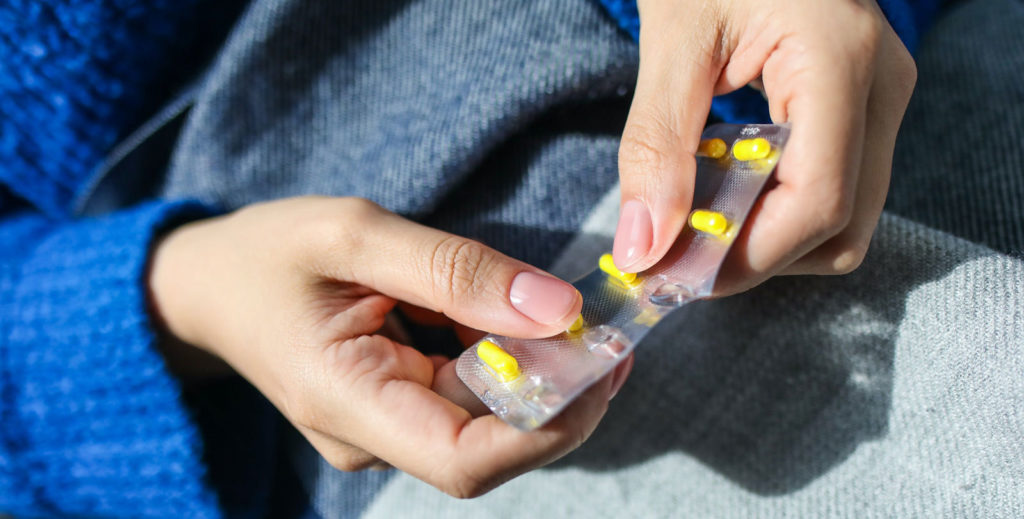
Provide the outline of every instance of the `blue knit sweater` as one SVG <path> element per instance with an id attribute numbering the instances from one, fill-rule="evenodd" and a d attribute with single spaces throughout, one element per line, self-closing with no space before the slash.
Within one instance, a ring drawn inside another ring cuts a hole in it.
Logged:
<path id="1" fill-rule="evenodd" d="M 217 517 L 223 514 L 206 479 L 200 434 L 181 398 L 181 385 L 169 374 L 154 346 L 156 340 L 148 315 L 144 280 L 148 249 L 154 237 L 169 226 L 208 214 L 207 209 L 185 201 L 156 200 L 98 218 L 76 218 L 72 208 L 92 175 L 113 146 L 144 119 L 199 62 L 193 28 L 201 13 L 198 0 L 81 0 L 9 0 L 0 7 L 0 425 L 0 511 L 27 516 Z M 884 0 L 882 6 L 909 48 L 915 48 L 920 31 L 935 12 L 937 0 Z M 743 92 L 714 101 L 715 114 L 726 120 L 766 119 L 761 97 Z M 634 1 L 599 0 L 617 23 L 635 39 L 639 26 Z"/>

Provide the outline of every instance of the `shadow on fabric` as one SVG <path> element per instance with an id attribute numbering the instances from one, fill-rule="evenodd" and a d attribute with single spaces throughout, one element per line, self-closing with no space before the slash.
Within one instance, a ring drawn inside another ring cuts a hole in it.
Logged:
<path id="1" fill-rule="evenodd" d="M 600 472 L 640 463 L 673 450 L 687 453 L 747 490 L 762 495 L 779 495 L 797 491 L 845 460 L 861 443 L 886 436 L 892 395 L 894 350 L 907 294 L 920 285 L 949 273 L 958 262 L 935 266 L 936 258 L 901 250 L 898 243 L 876 243 L 897 238 L 880 233 L 865 264 L 851 276 L 777 278 L 749 292 L 719 300 L 697 302 L 669 316 L 638 346 L 634 370 L 593 437 L 581 448 L 551 467 L 555 469 L 573 466 Z"/>

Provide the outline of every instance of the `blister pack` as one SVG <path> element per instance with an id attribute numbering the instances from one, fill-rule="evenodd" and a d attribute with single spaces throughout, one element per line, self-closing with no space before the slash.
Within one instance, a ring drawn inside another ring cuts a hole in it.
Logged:
<path id="1" fill-rule="evenodd" d="M 639 274 L 623 273 L 616 268 L 609 253 L 602 256 L 597 269 L 573 283 L 583 297 L 582 313 L 568 331 L 545 339 L 521 339 L 489 335 L 467 349 L 456 362 L 457 376 L 501 419 L 522 430 L 532 430 L 545 424 L 594 383 L 610 372 L 665 315 L 692 301 L 710 296 L 723 260 L 782 153 L 789 134 L 789 127 L 776 125 L 719 125 L 706 128 L 699 146 L 693 203 L 687 226 L 669 252 L 657 265 Z"/>

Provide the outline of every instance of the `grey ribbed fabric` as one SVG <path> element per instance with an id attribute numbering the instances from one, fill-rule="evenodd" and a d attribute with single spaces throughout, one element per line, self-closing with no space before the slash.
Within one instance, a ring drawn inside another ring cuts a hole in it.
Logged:
<path id="1" fill-rule="evenodd" d="M 553 466 L 524 475 L 478 499 L 463 502 L 449 498 L 410 476 L 398 474 L 382 488 L 364 517 L 496 517 L 700 517 L 704 518 L 817 517 L 988 517 L 1017 518 L 1024 514 L 1024 262 L 890 215 L 883 219 L 866 263 L 850 277 L 777 278 L 745 294 L 690 306 L 663 321 L 637 349 L 635 369 L 592 438 L 579 449 Z M 612 242 L 609 233 L 583 235 L 553 269 L 564 274 L 589 269 Z M 613 229 L 618 197 L 610 196 L 592 216 L 588 229 Z M 318 504 L 326 517 L 335 516 L 329 503 Z"/>
<path id="2" fill-rule="evenodd" d="M 863 269 L 847 277 L 776 279 L 744 295 L 695 305 L 664 323 L 638 349 L 635 370 L 592 440 L 557 465 L 520 477 L 477 501 L 456 501 L 407 476 L 393 472 L 343 475 L 306 448 L 292 453 L 314 502 L 312 516 L 435 517 L 926 517 L 1024 517 L 1024 264 L 999 252 L 1020 250 L 1021 150 L 1024 110 L 1020 100 L 1021 3 L 1010 0 L 979 0 L 957 7 L 924 43 L 920 86 L 900 140 L 890 209 L 909 218 L 885 216 Z M 327 2 L 312 0 L 256 0 L 245 14 L 197 95 L 182 131 L 163 195 L 194 196 L 233 207 L 259 200 L 306 193 L 361 195 L 433 225 L 477 238 L 535 264 L 548 265 L 565 249 L 554 270 L 568 277 L 593 267 L 597 252 L 608 250 L 618 202 L 615 191 L 617 141 L 636 68 L 636 46 L 589 0 L 436 0 Z M 925 227 L 945 228 L 962 239 Z"/>
<path id="3" fill-rule="evenodd" d="M 590 442 L 554 466 L 527 474 L 477 500 L 457 502 L 402 474 L 383 487 L 364 517 L 751 517 L 1024 517 L 1024 261 L 889 214 L 883 218 L 864 266 L 849 277 L 777 278 L 750 292 L 722 300 L 697 304 L 663 322 L 638 348 L 634 371 Z M 1006 252 L 1020 254 L 1024 179 L 1024 123 L 1021 3 L 978 1 L 960 6 L 941 21 L 924 45 L 918 92 L 899 140 L 890 209 Z M 599 254 L 610 248 L 619 196 L 614 191 L 605 198 L 552 270 L 570 278 L 593 267 Z"/>
<path id="4" fill-rule="evenodd" d="M 635 45 L 592 0 L 513 2 L 497 0 L 431 0 L 326 2 L 313 0 L 255 0 L 236 29 L 202 87 L 177 146 L 164 194 L 170 197 L 194 196 L 232 208 L 255 201 L 311 193 L 367 197 L 396 212 L 447 230 L 478 239 L 535 264 L 548 264 L 579 227 L 586 213 L 618 178 L 614 158 L 637 65 Z"/>
<path id="5" fill-rule="evenodd" d="M 948 11 L 925 39 L 919 58 L 919 85 L 908 111 L 896 151 L 893 177 L 887 209 L 893 212 L 1019 257 L 1024 257 L 1024 108 L 1024 36 L 1024 1 L 963 2 Z"/>
<path id="6" fill-rule="evenodd" d="M 591 209 L 617 180 L 616 154 L 637 66 L 636 46 L 592 0 L 551 0 L 523 2 L 500 0 L 430 0 L 325 2 L 321 0 L 255 0 L 242 17 L 205 79 L 197 86 L 160 195 L 168 197 L 194 197 L 230 208 L 264 200 L 309 193 L 365 197 L 427 224 L 479 240 L 533 264 L 547 266 L 575 234 Z M 327 517 L 351 517 L 359 514 L 395 472 L 343 474 L 330 467 L 303 442 L 291 454 L 317 511 Z"/>

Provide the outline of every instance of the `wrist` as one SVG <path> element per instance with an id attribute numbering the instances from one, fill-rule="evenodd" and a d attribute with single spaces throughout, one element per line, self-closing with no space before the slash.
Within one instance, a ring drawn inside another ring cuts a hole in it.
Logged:
<path id="1" fill-rule="evenodd" d="M 152 247 L 147 278 L 151 317 L 154 326 L 158 331 L 159 347 L 171 370 L 180 375 L 192 377 L 203 377 L 231 373 L 230 368 L 221 360 L 208 339 L 202 319 L 203 307 L 199 300 L 201 287 L 208 285 L 202 280 L 203 249 L 199 244 L 203 229 L 208 225 L 208 221 L 196 221 L 171 230 L 156 241 Z"/>

